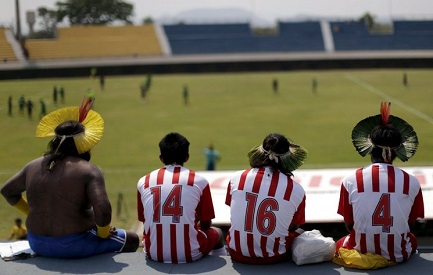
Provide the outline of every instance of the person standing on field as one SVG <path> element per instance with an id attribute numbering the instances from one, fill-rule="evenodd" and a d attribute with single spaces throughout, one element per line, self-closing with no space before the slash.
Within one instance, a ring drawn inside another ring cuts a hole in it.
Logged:
<path id="1" fill-rule="evenodd" d="M 278 94 L 278 92 L 279 84 L 278 79 L 274 78 L 272 82 L 272 87 L 274 94 Z"/>
<path id="2" fill-rule="evenodd" d="M 211 171 L 217 170 L 216 169 L 216 162 L 220 160 L 221 157 L 220 156 L 219 152 L 215 150 L 214 146 L 211 142 L 207 148 L 203 149 L 203 154 L 205 154 L 206 158 L 206 170 Z"/>
<path id="3" fill-rule="evenodd" d="M 39 118 L 41 118 L 45 116 L 47 111 L 46 109 L 46 105 L 45 101 L 41 98 L 40 101 L 40 113 Z"/>
<path id="4" fill-rule="evenodd" d="M 58 91 L 56 86 L 54 86 L 53 89 L 53 101 L 54 105 L 57 105 L 58 97 Z"/>
<path id="5" fill-rule="evenodd" d="M 59 92 L 61 101 L 62 104 L 66 103 L 65 102 L 65 90 L 63 86 L 60 86 Z"/>
<path id="6" fill-rule="evenodd" d="M 361 156 L 370 156 L 371 164 L 357 170 L 352 174 L 343 179 L 341 187 L 338 213 L 343 216 L 347 229 L 351 233 L 336 242 L 337 254 L 340 248 L 353 249 L 363 254 L 368 252 L 379 255 L 392 262 L 405 262 L 417 249 L 417 239 L 411 232 L 411 228 L 417 219 L 424 217 L 424 207 L 421 187 L 418 179 L 392 164 L 396 157 L 405 162 L 415 154 L 418 146 L 417 136 L 412 126 L 402 119 L 395 116 L 390 115 L 390 103 L 382 102 L 380 114 L 366 118 L 358 123 L 352 131 L 352 141 L 356 149 Z"/>
<path id="7" fill-rule="evenodd" d="M 189 89 L 187 85 L 184 85 L 183 90 L 183 94 L 182 92 L 183 97 L 184 105 L 188 105 L 189 103 Z"/>
<path id="8" fill-rule="evenodd" d="M 207 180 L 182 165 L 189 159 L 189 141 L 179 133 L 169 133 L 159 142 L 160 154 L 160 159 L 164 166 L 139 179 L 137 186 L 137 200 L 138 220 L 144 223 L 143 242 L 146 256 L 155 261 L 167 263 L 187 263 L 195 261 L 212 252 L 213 255 L 226 255 L 221 230 L 211 226 L 212 220 L 215 216 L 210 188 Z"/>
<path id="9" fill-rule="evenodd" d="M 24 114 L 24 110 L 26 105 L 26 102 L 24 96 L 21 96 L 19 99 L 18 103 L 19 107 L 19 110 L 20 114 Z"/>
<path id="10" fill-rule="evenodd" d="M 408 77 L 406 72 L 404 72 L 403 75 L 402 79 L 403 85 L 404 87 L 408 87 L 409 83 L 408 82 Z"/>
<path id="11" fill-rule="evenodd" d="M 105 76 L 104 74 L 100 74 L 99 76 L 99 80 L 100 90 L 103 91 L 104 91 L 105 85 Z"/>
<path id="12" fill-rule="evenodd" d="M 9 96 L 8 99 L 8 116 L 12 116 L 12 111 L 13 105 L 12 100 L 12 96 Z"/>
<path id="13" fill-rule="evenodd" d="M 249 264 L 271 264 L 289 260 L 292 239 L 299 235 L 296 231 L 305 221 L 305 192 L 301 185 L 292 179 L 292 172 L 301 166 L 308 152 L 302 147 L 291 142 L 281 134 L 274 133 L 268 135 L 261 145 L 253 148 L 248 154 L 251 168 L 237 172 L 230 178 L 225 203 L 230 206 L 231 224 L 226 240 L 231 258 L 236 261 Z"/>
<path id="14" fill-rule="evenodd" d="M 34 106 L 33 101 L 30 99 L 29 98 L 26 104 L 28 117 L 30 119 L 32 119 L 32 115 Z"/>
<path id="15" fill-rule="evenodd" d="M 312 80 L 312 92 L 315 96 L 317 94 L 318 88 L 318 82 L 316 77 L 313 77 Z"/>

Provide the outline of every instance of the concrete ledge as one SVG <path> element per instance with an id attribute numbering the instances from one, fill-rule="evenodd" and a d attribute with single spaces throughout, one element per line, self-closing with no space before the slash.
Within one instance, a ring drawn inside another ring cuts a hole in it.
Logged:
<path id="1" fill-rule="evenodd" d="M 349 269 L 341 267 L 331 262 L 327 262 L 308 265 L 298 266 L 291 261 L 279 264 L 263 266 L 255 265 L 247 265 L 234 262 L 227 256 L 222 257 L 212 256 L 208 256 L 196 262 L 188 264 L 165 264 L 156 262 L 146 259 L 142 252 L 116 254 L 114 253 L 100 255 L 83 259 L 75 260 L 67 260 L 38 257 L 6 262 L 0 260 L 0 274 L 10 275 L 14 274 L 30 274 L 34 275 L 41 274 L 155 274 L 268 274 L 316 274 L 320 275 L 333 274 L 391 274 L 395 275 L 402 274 L 412 274 L 415 272 L 419 274 L 432 274 L 433 253 L 424 253 L 413 255 L 408 262 L 399 265 L 377 270 L 365 270 Z"/>

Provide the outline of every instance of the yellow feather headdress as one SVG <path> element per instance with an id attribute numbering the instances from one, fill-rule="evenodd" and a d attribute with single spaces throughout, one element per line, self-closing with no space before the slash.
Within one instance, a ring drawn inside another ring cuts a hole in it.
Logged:
<path id="1" fill-rule="evenodd" d="M 36 129 L 36 137 L 51 137 L 56 136 L 55 130 L 57 126 L 67 121 L 78 121 L 84 125 L 84 132 L 69 136 L 58 136 L 64 139 L 68 137 L 73 137 L 78 153 L 81 154 L 90 150 L 97 144 L 103 135 L 104 125 L 104 121 L 100 115 L 91 109 L 94 102 L 94 97 L 85 97 L 79 107 L 66 107 L 52 112 L 42 118 Z"/>

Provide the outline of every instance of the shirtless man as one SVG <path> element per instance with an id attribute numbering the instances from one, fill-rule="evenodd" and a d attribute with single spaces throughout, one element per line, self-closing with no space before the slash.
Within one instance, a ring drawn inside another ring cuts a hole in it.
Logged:
<path id="1" fill-rule="evenodd" d="M 133 252 L 137 250 L 139 243 L 139 239 L 136 233 L 110 227 L 112 210 L 107 194 L 103 175 L 99 168 L 89 162 L 90 158 L 90 150 L 99 140 L 102 135 L 103 127 L 103 120 L 97 113 L 91 110 L 83 117 L 90 116 L 86 123 L 68 119 L 72 117 L 78 117 L 78 113 L 83 114 L 79 107 L 69 107 L 53 112 L 42 119 L 37 129 L 37 136 L 41 137 L 48 136 L 50 132 L 56 134 L 49 144 L 49 149 L 44 156 L 31 161 L 20 171 L 7 181 L 0 191 L 9 203 L 28 216 L 26 222 L 30 247 L 39 255 L 48 257 L 67 258 L 80 258 L 107 252 Z M 52 121 L 64 121 L 57 126 L 53 125 Z M 65 115 L 65 113 L 77 113 L 74 115 Z M 27 199 L 21 195 L 25 191 Z M 89 138 L 89 132 L 93 137 Z"/>

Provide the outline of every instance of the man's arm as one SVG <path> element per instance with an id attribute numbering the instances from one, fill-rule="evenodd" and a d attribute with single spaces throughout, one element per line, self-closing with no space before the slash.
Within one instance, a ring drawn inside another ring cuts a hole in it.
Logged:
<path id="1" fill-rule="evenodd" d="M 200 221 L 199 224 L 200 229 L 205 230 L 209 229 L 211 227 L 212 223 L 212 221 L 210 220 L 208 221 Z"/>
<path id="2" fill-rule="evenodd" d="M 298 229 L 300 226 L 301 225 L 305 223 L 305 203 L 306 197 L 305 194 L 301 202 L 298 207 L 298 208 L 293 217 L 291 223 L 289 227 L 289 231 L 292 232 Z"/>
<path id="3" fill-rule="evenodd" d="M 231 204 L 231 184 L 229 181 L 227 188 L 225 202 L 226 205 L 230 206 Z"/>
<path id="4" fill-rule="evenodd" d="M 144 223 L 145 221 L 144 213 L 144 209 L 143 204 L 141 200 L 141 194 L 138 190 L 137 193 L 137 216 L 138 220 Z"/>
<path id="5" fill-rule="evenodd" d="M 209 185 L 207 185 L 204 189 L 198 206 L 196 210 L 197 215 L 198 222 L 199 220 L 199 225 L 201 229 L 205 230 L 210 228 L 212 223 L 212 219 L 215 218 L 214 210 L 213 205 L 212 198 Z"/>
<path id="6" fill-rule="evenodd" d="M 345 222 L 345 226 L 348 232 L 351 232 L 353 229 L 354 223 L 349 223 Z"/>
<path id="7" fill-rule="evenodd" d="M 14 206 L 20 211 L 26 215 L 28 215 L 29 209 L 29 205 L 28 207 L 27 200 L 21 195 L 25 190 L 26 186 L 25 181 L 26 183 L 26 167 L 25 167 L 17 173 L 8 180 L 1 189 L 1 193 L 10 205 Z"/>
<path id="8" fill-rule="evenodd" d="M 424 218 L 424 205 L 422 191 L 420 187 L 418 194 L 416 196 L 410 212 L 408 222 L 411 231 L 412 230 L 414 229 L 415 223 L 418 218 Z"/>
<path id="9" fill-rule="evenodd" d="M 94 212 L 95 221 L 97 228 L 97 232 L 99 236 L 105 238 L 109 236 L 109 228 L 111 220 L 112 209 L 108 197 L 105 186 L 105 182 L 102 174 L 100 170 L 94 166 L 91 172 L 90 170 L 87 186 L 87 193 Z"/>
<path id="10" fill-rule="evenodd" d="M 293 232 L 297 230 L 300 226 L 301 225 L 295 224 L 290 224 L 289 228 L 289 232 Z"/>
<path id="11" fill-rule="evenodd" d="M 349 233 L 350 232 L 352 231 L 354 225 L 353 214 L 352 205 L 350 204 L 349 195 L 343 184 L 342 183 L 340 190 L 340 196 L 338 208 L 337 213 L 344 217 L 343 218 L 345 223 L 345 226 Z"/>

